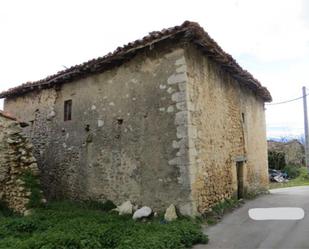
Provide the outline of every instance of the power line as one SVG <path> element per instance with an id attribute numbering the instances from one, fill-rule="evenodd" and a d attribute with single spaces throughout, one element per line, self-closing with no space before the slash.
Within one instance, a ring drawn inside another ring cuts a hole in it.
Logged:
<path id="1" fill-rule="evenodd" d="M 275 103 L 268 103 L 270 104 L 266 103 L 267 107 L 268 106 L 276 105 L 283 104 L 291 102 L 302 99 L 304 96 L 299 97 L 297 98 L 284 101 Z M 308 96 L 309 94 L 309 93 L 305 95 L 306 96 Z"/>

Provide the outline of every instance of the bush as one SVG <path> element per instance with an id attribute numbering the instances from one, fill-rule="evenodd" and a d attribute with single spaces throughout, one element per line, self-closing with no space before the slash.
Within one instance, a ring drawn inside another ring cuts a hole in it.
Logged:
<path id="1" fill-rule="evenodd" d="M 232 199 L 226 199 L 218 203 L 214 206 L 212 207 L 212 211 L 218 215 L 223 215 L 226 210 L 228 210 L 234 207 L 234 201 L 236 204 L 236 200 Z"/>
<path id="2" fill-rule="evenodd" d="M 204 214 L 204 218 L 206 219 L 208 225 L 212 225 L 217 223 L 223 216 L 225 214 L 229 212 L 240 205 L 240 203 L 238 199 L 234 198 L 228 198 L 230 199 L 225 199 L 218 203 L 213 206 L 211 211 Z"/>
<path id="3" fill-rule="evenodd" d="M 42 208 L 35 209 L 34 213 L 30 216 L 24 217 L 19 217 L 13 216 L 0 219 L 0 248 L 11 249 L 95 249 L 103 248 L 110 249 L 184 249 L 198 243 L 207 243 L 208 239 L 201 231 L 200 224 L 193 219 L 185 218 L 181 218 L 173 222 L 167 223 L 162 222 L 159 218 L 153 218 L 145 222 L 135 221 L 129 216 L 120 216 L 117 214 L 102 211 L 102 207 L 96 203 L 76 203 L 66 202 L 51 203 Z"/>
<path id="4" fill-rule="evenodd" d="M 308 169 L 306 167 L 302 167 L 300 168 L 299 169 L 299 178 L 302 180 L 309 180 Z"/>
<path id="5" fill-rule="evenodd" d="M 282 170 L 286 165 L 285 157 L 285 153 L 284 152 L 268 151 L 268 160 L 269 168 L 278 170 Z"/>
<path id="6" fill-rule="evenodd" d="M 300 174 L 301 169 L 298 167 L 290 165 L 288 165 L 284 167 L 283 171 L 286 173 L 287 173 L 288 177 L 293 178 L 295 178 L 299 176 Z"/>
<path id="7" fill-rule="evenodd" d="M 33 208 L 42 207 L 42 200 L 43 196 L 41 190 L 40 184 L 38 179 L 37 177 L 33 175 L 31 171 L 27 170 L 22 174 L 21 179 L 22 180 L 25 182 L 25 186 L 31 193 L 29 200 L 29 203 L 27 204 L 27 208 Z"/>
<path id="8" fill-rule="evenodd" d="M 0 201 L 0 217 L 3 216 L 9 216 L 13 215 L 13 211 L 12 210 L 8 208 L 7 203 L 3 202 L 5 201 Z"/>
<path id="9" fill-rule="evenodd" d="M 101 202 L 90 200 L 84 202 L 87 206 L 93 209 L 97 209 L 108 212 L 109 211 L 113 210 L 114 209 L 118 207 L 112 202 L 113 201 L 108 200 L 103 203 Z"/>

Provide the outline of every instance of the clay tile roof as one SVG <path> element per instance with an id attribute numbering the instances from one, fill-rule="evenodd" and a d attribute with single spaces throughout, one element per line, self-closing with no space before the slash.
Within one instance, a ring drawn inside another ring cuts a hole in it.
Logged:
<path id="1" fill-rule="evenodd" d="M 22 122 L 18 120 L 18 119 L 14 117 L 10 114 L 2 111 L 0 109 L 0 116 L 4 117 L 11 120 L 18 122 L 21 126 L 21 127 L 25 127 L 29 125 L 25 122 Z"/>
<path id="2" fill-rule="evenodd" d="M 214 61 L 218 63 L 224 70 L 228 72 L 241 84 L 251 89 L 266 102 L 272 101 L 272 98 L 268 90 L 260 84 L 260 82 L 238 64 L 232 56 L 224 52 L 221 48 L 204 30 L 198 23 L 186 21 L 181 26 L 177 26 L 160 31 L 152 32 L 143 38 L 127 44 L 122 47 L 118 47 L 115 51 L 104 56 L 93 59 L 81 64 L 76 65 L 40 80 L 33 82 L 29 82 L 0 93 L 0 98 L 4 98 L 22 95 L 26 93 L 34 90 L 53 87 L 57 85 L 72 81 L 95 73 L 99 73 L 120 65 L 131 58 L 140 50 L 148 46 L 152 46 L 153 44 L 166 39 L 181 39 L 193 43 L 205 54 Z"/>

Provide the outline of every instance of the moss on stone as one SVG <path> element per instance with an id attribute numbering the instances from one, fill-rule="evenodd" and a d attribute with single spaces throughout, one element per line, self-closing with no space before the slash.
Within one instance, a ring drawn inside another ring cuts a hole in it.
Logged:
<path id="1" fill-rule="evenodd" d="M 24 181 L 26 189 L 31 193 L 29 197 L 29 201 L 27 205 L 27 209 L 32 208 L 42 207 L 43 203 L 42 202 L 43 197 L 42 193 L 41 188 L 38 177 L 33 175 L 33 173 L 29 170 L 27 170 L 22 174 L 21 179 L 23 181 Z"/>

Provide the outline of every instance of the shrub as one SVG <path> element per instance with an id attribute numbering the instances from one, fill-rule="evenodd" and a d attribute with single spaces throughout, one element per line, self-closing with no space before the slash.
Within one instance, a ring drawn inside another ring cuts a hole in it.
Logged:
<path id="1" fill-rule="evenodd" d="M 108 212 L 109 211 L 110 211 L 116 208 L 117 207 L 112 201 L 108 200 L 103 203 L 101 202 L 90 200 L 83 202 L 89 207 L 95 209 L 97 209 Z"/>
<path id="2" fill-rule="evenodd" d="M 290 165 L 288 165 L 284 167 L 283 171 L 287 173 L 287 175 L 291 178 L 295 178 L 299 176 L 300 175 L 300 171 L 301 171 L 299 167 L 294 166 Z"/>
<path id="3" fill-rule="evenodd" d="M 241 202 L 238 199 L 234 198 L 227 198 L 212 206 L 212 210 L 203 214 L 204 219 L 206 219 L 207 224 L 210 225 L 216 224 L 222 217 L 225 214 L 229 212 L 240 205 Z"/>
<path id="4" fill-rule="evenodd" d="M 285 153 L 284 152 L 268 151 L 268 160 L 269 168 L 278 170 L 282 170 L 286 165 L 285 157 Z"/>
<path id="5" fill-rule="evenodd" d="M 13 215 L 13 211 L 12 210 L 8 208 L 7 203 L 3 202 L 5 201 L 0 201 L 0 217 L 3 216 L 9 216 Z"/>
<path id="6" fill-rule="evenodd" d="M 6 225 L 6 229 L 13 234 L 20 233 L 31 233 L 37 230 L 38 228 L 38 227 L 35 221 L 28 219 L 15 219 Z"/>
<path id="7" fill-rule="evenodd" d="M 27 208 L 35 208 L 40 207 L 43 205 L 42 202 L 43 195 L 42 194 L 40 185 L 39 181 L 37 177 L 33 175 L 31 171 L 27 170 L 22 174 L 21 179 L 22 180 L 25 182 L 25 186 L 31 193 L 28 204 L 27 203 Z"/>
<path id="8" fill-rule="evenodd" d="M 299 178 L 302 180 L 309 180 L 308 169 L 306 167 L 302 167 L 300 168 L 299 169 Z"/>
<path id="9" fill-rule="evenodd" d="M 222 201 L 218 203 L 214 206 L 212 208 L 213 212 L 214 212 L 219 215 L 223 215 L 226 211 L 227 212 L 236 207 L 239 205 L 239 201 L 235 198 L 228 198 L 230 199 L 225 199 Z"/>

